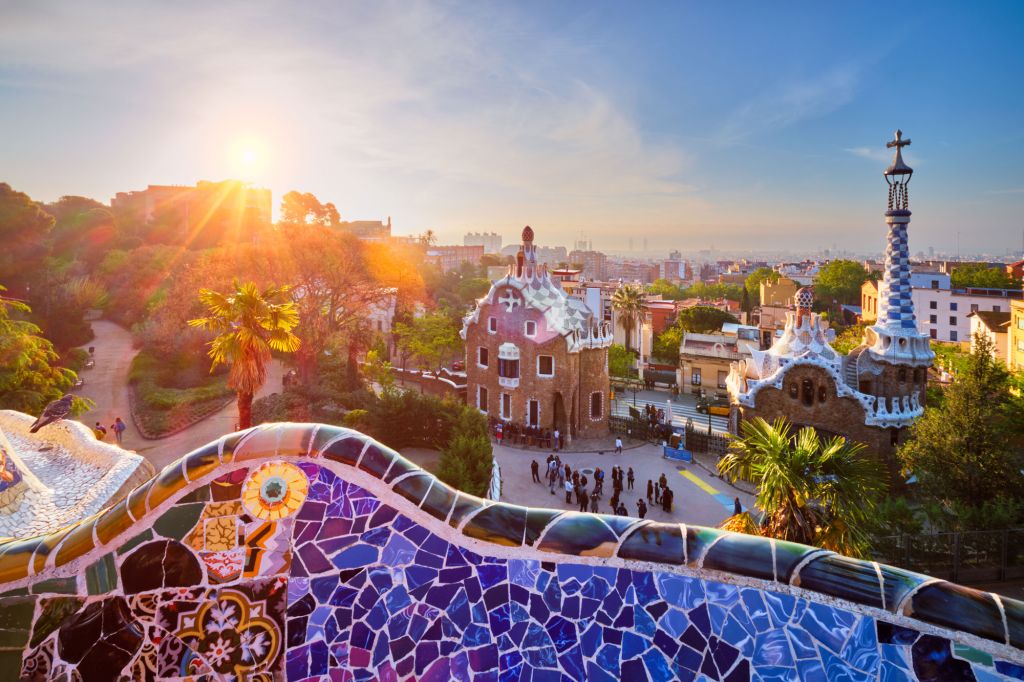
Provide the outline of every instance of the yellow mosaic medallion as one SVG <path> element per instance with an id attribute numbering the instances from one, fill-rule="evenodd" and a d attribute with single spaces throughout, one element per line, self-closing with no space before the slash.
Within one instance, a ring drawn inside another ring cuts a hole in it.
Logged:
<path id="1" fill-rule="evenodd" d="M 305 474 L 298 466 L 283 462 L 267 462 L 251 473 L 245 484 L 242 494 L 242 499 L 248 511 L 258 518 L 271 521 L 284 518 L 296 512 L 306 498 L 309 483 Z"/>

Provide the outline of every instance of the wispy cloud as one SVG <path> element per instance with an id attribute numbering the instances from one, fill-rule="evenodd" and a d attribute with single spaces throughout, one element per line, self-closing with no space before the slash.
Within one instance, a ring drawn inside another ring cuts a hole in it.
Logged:
<path id="1" fill-rule="evenodd" d="M 801 121 L 816 118 L 837 110 L 852 100 L 856 93 L 860 77 L 858 69 L 850 66 L 841 66 L 809 79 L 780 83 L 753 96 L 739 106 L 727 118 L 714 137 L 721 144 L 736 144 L 758 134 L 788 127 Z"/>
<path id="2" fill-rule="evenodd" d="M 271 183 L 303 183 L 340 196 L 329 196 L 343 206 L 390 202 L 387 208 L 428 221 L 442 215 L 470 217 L 479 197 L 502 195 L 506 205 L 563 217 L 573 210 L 585 221 L 618 203 L 626 213 L 643 201 L 647 211 L 680 212 L 696 207 L 695 188 L 683 179 L 693 159 L 674 139 L 651 139 L 642 132 L 631 109 L 609 84 L 576 78 L 572 65 L 591 57 L 580 46 L 539 40 L 512 10 L 480 13 L 427 3 L 352 5 L 343 14 L 333 5 L 305 5 L 299 14 L 288 5 L 267 1 L 203 5 L 201 21 L 180 6 L 125 6 L 119 12 L 99 13 L 75 3 L 24 7 L 0 28 L 0 62 L 16 59 L 40 81 L 103 93 L 116 110 L 143 98 L 167 110 L 161 137 L 172 159 L 190 139 L 215 151 L 219 138 L 247 126 L 274 138 L 281 162 Z"/>

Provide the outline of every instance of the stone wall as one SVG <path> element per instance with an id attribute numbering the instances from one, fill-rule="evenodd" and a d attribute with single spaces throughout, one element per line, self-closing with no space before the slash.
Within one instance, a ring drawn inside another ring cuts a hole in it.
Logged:
<path id="1" fill-rule="evenodd" d="M 814 548 L 704 528 L 486 502 L 451 489 L 389 449 L 341 427 L 272 424 L 227 437 L 180 459 L 110 510 L 55 534 L 0 546 L 0 679 L 170 679 L 513 680 L 740 680 L 766 679 L 1024 680 L 1024 604 L 885 566 L 848 559 Z"/>
<path id="2" fill-rule="evenodd" d="M 816 366 L 805 365 L 790 367 L 786 373 L 782 390 L 767 385 L 760 389 L 756 395 L 754 408 L 739 405 L 735 407 L 740 421 L 760 416 L 770 421 L 783 415 L 796 426 L 812 426 L 823 431 L 841 435 L 867 445 L 870 451 L 876 453 L 891 469 L 895 469 L 895 449 L 892 439 L 894 430 L 866 426 L 864 409 L 858 401 L 848 397 L 838 397 L 834 380 L 828 372 Z M 815 398 L 810 406 L 805 405 L 801 395 L 803 379 L 811 380 Z M 906 436 L 906 429 L 897 429 L 897 443 L 902 443 Z M 818 387 L 824 387 L 824 401 L 820 400 Z M 797 397 L 791 397 L 791 386 L 796 386 Z"/>

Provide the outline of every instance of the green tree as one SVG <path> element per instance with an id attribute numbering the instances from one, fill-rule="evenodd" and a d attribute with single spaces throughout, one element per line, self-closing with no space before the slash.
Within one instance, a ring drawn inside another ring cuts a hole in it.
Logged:
<path id="1" fill-rule="evenodd" d="M 321 203 L 313 193 L 303 193 L 296 191 L 290 191 L 282 197 L 280 209 L 280 224 L 285 227 L 294 228 L 292 227 L 315 225 L 325 227 L 336 227 L 340 222 L 340 216 L 333 202 Z"/>
<path id="2" fill-rule="evenodd" d="M 770 268 L 764 267 L 758 268 L 747 277 L 743 286 L 752 300 L 761 303 L 760 294 L 760 284 L 764 281 L 775 282 L 779 280 L 781 276 L 778 272 Z"/>
<path id="3" fill-rule="evenodd" d="M 25 315 L 31 312 L 29 307 L 23 303 L 4 298 L 1 293 L 7 290 L 0 285 L 0 408 L 16 410 L 37 415 L 51 401 L 59 398 L 73 386 L 77 376 L 72 370 L 59 366 L 59 357 L 50 341 L 41 335 L 39 327 L 25 320 L 16 318 L 18 314 Z M 83 409 L 89 407 L 76 398 L 76 407 Z"/>
<path id="4" fill-rule="evenodd" d="M 836 338 L 831 344 L 836 351 L 841 354 L 847 354 L 862 343 L 864 331 L 867 326 L 866 324 L 854 324 L 844 329 L 837 334 Z"/>
<path id="5" fill-rule="evenodd" d="M 271 358 L 271 351 L 294 352 L 300 347 L 300 339 L 291 332 L 299 322 L 298 310 L 288 295 L 289 287 L 267 287 L 261 291 L 253 281 L 242 284 L 235 279 L 232 292 L 224 294 L 206 289 L 200 289 L 199 299 L 207 308 L 210 316 L 188 320 L 191 326 L 213 331 L 218 334 L 210 343 L 208 354 L 212 361 L 211 371 L 221 364 L 230 364 L 228 385 L 237 392 L 238 399 L 239 427 L 243 429 L 252 425 L 252 408 L 253 396 L 266 381 L 267 365 Z"/>
<path id="6" fill-rule="evenodd" d="M 719 461 L 718 472 L 732 482 L 742 478 L 757 486 L 756 506 L 764 512 L 759 530 L 761 534 L 779 539 L 813 545 L 851 556 L 864 556 L 869 549 L 868 534 L 870 520 L 876 503 L 886 488 L 884 469 L 875 459 L 865 454 L 865 446 L 840 437 L 824 440 L 809 426 L 794 433 L 791 425 L 782 418 L 770 423 L 759 417 L 741 424 L 742 436 L 733 439 L 729 452 Z"/>
<path id="7" fill-rule="evenodd" d="M 752 312 L 753 307 L 752 300 L 748 291 L 745 286 L 742 291 L 740 302 L 740 308 L 743 312 L 748 313 Z"/>
<path id="8" fill-rule="evenodd" d="M 26 194 L 13 190 L 7 183 L 0 183 L 0 241 L 3 245 L 0 255 L 0 280 L 6 282 L 15 297 L 25 300 L 30 299 L 30 289 L 38 287 L 45 270 L 45 260 L 49 254 L 49 241 L 54 219 Z"/>
<path id="9" fill-rule="evenodd" d="M 904 466 L 917 476 L 920 489 L 924 495 L 947 504 L 957 502 L 966 505 L 978 505 L 1001 497 L 1019 498 L 1024 485 L 1021 469 L 1024 464 L 1024 450 L 1020 441 L 1024 433 L 1024 400 L 1010 391 L 1010 376 L 1001 363 L 993 357 L 991 344 L 985 335 L 977 335 L 974 349 L 953 382 L 944 392 L 944 399 L 938 407 L 929 410 L 912 426 L 911 437 L 899 450 L 899 457 Z"/>
<path id="10" fill-rule="evenodd" d="M 743 286 L 733 284 L 697 282 L 692 286 L 686 289 L 681 292 L 681 298 L 699 298 L 707 300 L 724 299 L 736 301 L 741 301 Z"/>
<path id="11" fill-rule="evenodd" d="M 815 284 L 815 297 L 829 304 L 833 301 L 843 304 L 856 304 L 860 301 L 861 287 L 868 278 L 869 274 L 862 264 L 856 261 L 839 259 L 832 261 L 820 268 Z"/>
<path id="12" fill-rule="evenodd" d="M 678 300 L 682 298 L 683 291 L 680 287 L 665 279 L 659 278 L 647 286 L 647 291 L 652 294 L 657 295 L 661 295 L 664 300 Z"/>
<path id="13" fill-rule="evenodd" d="M 450 316 L 441 311 L 431 313 L 411 319 L 408 323 L 399 323 L 395 325 L 395 335 L 400 352 L 415 359 L 420 367 L 424 367 L 436 372 L 463 353 L 463 344 L 459 336 L 458 331 Z"/>
<path id="14" fill-rule="evenodd" d="M 972 263 L 956 267 L 951 274 L 951 285 L 955 288 L 975 287 L 980 288 L 1021 289 L 1021 281 L 1013 278 L 1002 266 L 994 267 L 980 263 Z"/>
<path id="15" fill-rule="evenodd" d="M 612 308 L 616 313 L 625 332 L 626 350 L 631 350 L 631 343 L 633 332 L 641 322 L 645 307 L 644 293 L 640 287 L 632 285 L 625 285 L 618 288 L 613 295 L 611 301 Z"/>
<path id="16" fill-rule="evenodd" d="M 660 334 L 655 337 L 652 355 L 660 359 L 668 361 L 672 364 L 678 364 L 680 348 L 683 336 L 683 330 L 679 327 L 674 325 L 667 328 Z"/>
<path id="17" fill-rule="evenodd" d="M 683 331 L 698 333 L 705 333 L 719 331 L 725 323 L 738 323 L 739 321 L 736 317 L 729 313 L 711 306 L 695 306 L 680 311 L 677 317 L 676 326 Z"/>
<path id="18" fill-rule="evenodd" d="M 619 344 L 614 344 L 609 347 L 608 357 L 609 369 L 609 375 L 615 377 L 626 377 L 635 376 L 636 373 L 634 367 L 636 356 L 633 352 L 628 350 L 623 346 Z"/>
<path id="19" fill-rule="evenodd" d="M 378 349 L 372 349 L 367 352 L 365 360 L 366 371 L 366 375 L 369 380 L 380 387 L 382 393 L 389 393 L 395 390 L 395 382 L 392 365 Z"/>

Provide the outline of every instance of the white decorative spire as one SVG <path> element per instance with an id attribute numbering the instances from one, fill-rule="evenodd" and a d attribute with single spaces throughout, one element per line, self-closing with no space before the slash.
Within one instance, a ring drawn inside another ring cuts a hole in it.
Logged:
<path id="1" fill-rule="evenodd" d="M 902 148 L 911 144 L 909 139 L 903 140 L 901 130 L 897 130 L 893 141 L 887 142 L 887 148 L 896 148 L 893 161 L 883 174 L 889 187 L 888 206 L 885 216 L 888 232 L 883 279 L 879 289 L 878 318 L 870 330 L 870 353 L 878 359 L 894 363 L 901 362 L 917 365 L 929 365 L 934 357 L 927 338 L 919 333 L 913 306 L 908 236 L 910 218 L 908 186 L 914 171 L 902 159 Z"/>

